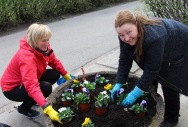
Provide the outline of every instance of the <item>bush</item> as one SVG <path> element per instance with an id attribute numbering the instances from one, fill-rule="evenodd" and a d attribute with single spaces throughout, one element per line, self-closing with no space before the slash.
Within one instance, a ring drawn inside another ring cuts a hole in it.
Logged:
<path id="1" fill-rule="evenodd" d="M 86 11 L 91 9 L 92 7 L 91 3 L 87 0 L 64 0 L 63 12 L 66 13 L 76 13 Z"/>
<path id="2" fill-rule="evenodd" d="M 182 22 L 188 25 L 188 0 L 140 0 L 143 2 L 147 5 L 148 5 L 150 11 L 151 10 L 153 12 L 154 16 L 164 18 L 168 18 L 177 20 Z"/>
<path id="3" fill-rule="evenodd" d="M 48 20 L 53 18 L 54 17 L 61 16 L 65 14 L 75 14 L 92 10 L 93 9 L 103 6 L 106 4 L 129 1 L 127 0 L 0 0 L 0 32 L 17 25 L 28 23 L 37 22 L 42 22 L 48 19 Z"/>

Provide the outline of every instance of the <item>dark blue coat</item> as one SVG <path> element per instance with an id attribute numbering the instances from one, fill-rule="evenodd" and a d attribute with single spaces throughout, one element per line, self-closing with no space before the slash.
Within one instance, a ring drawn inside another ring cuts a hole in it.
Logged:
<path id="1" fill-rule="evenodd" d="M 138 87 L 145 91 L 148 90 L 149 85 L 151 84 L 154 79 L 157 79 L 162 85 L 166 85 L 171 88 L 183 94 L 188 96 L 188 26 L 185 25 L 177 21 L 166 19 L 162 19 L 162 24 L 159 26 L 149 25 L 145 25 L 145 32 L 143 44 L 143 53 L 139 62 L 136 62 L 136 53 L 137 49 L 135 47 L 123 42 L 119 38 L 120 42 L 120 50 L 119 65 L 116 80 L 117 83 L 125 83 L 128 75 L 132 66 L 133 59 L 143 71 L 143 74 L 140 79 L 138 83 Z"/>

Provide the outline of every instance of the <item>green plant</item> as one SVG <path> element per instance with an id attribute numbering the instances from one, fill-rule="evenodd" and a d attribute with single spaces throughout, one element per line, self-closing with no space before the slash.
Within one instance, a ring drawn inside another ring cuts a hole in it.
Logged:
<path id="1" fill-rule="evenodd" d="M 87 88 L 90 92 L 93 92 L 95 90 L 96 84 L 95 82 L 84 81 L 83 83 L 83 87 Z"/>
<path id="2" fill-rule="evenodd" d="M 108 91 L 104 91 L 102 92 L 101 92 L 95 97 L 96 101 L 97 102 L 95 102 L 98 107 L 100 107 L 107 106 L 110 101 L 110 97 L 107 92 Z"/>
<path id="3" fill-rule="evenodd" d="M 84 92 L 80 93 L 79 93 L 75 95 L 74 100 L 77 104 L 84 103 L 89 103 L 90 101 L 89 91 L 88 93 Z"/>
<path id="4" fill-rule="evenodd" d="M 127 95 L 126 93 L 121 93 L 123 94 L 120 94 L 118 98 L 117 105 L 120 105 Z"/>
<path id="5" fill-rule="evenodd" d="M 108 80 L 104 77 L 100 76 L 102 75 L 96 74 L 95 78 L 95 82 L 98 83 L 108 83 L 110 81 Z"/>
<path id="6" fill-rule="evenodd" d="M 83 122 L 81 127 L 95 127 L 90 118 L 86 117 L 84 121 L 85 122 Z"/>
<path id="7" fill-rule="evenodd" d="M 65 121 L 68 122 L 72 120 L 73 116 L 75 116 L 74 112 L 69 108 L 71 107 L 62 107 L 64 108 L 60 108 L 58 111 L 60 112 L 58 114 L 61 121 Z"/>
<path id="8" fill-rule="evenodd" d="M 122 87 L 128 88 L 129 87 L 129 83 L 127 82 L 124 84 L 122 84 Z"/>
<path id="9" fill-rule="evenodd" d="M 132 111 L 136 114 L 138 114 L 142 113 L 147 112 L 147 108 L 143 106 L 142 102 L 141 104 L 137 103 L 135 104 L 128 109 Z"/>
<path id="10" fill-rule="evenodd" d="M 61 96 L 61 100 L 64 101 L 69 101 L 74 100 L 74 96 L 73 89 L 67 89 L 65 90 L 64 90 Z"/>
<path id="11" fill-rule="evenodd" d="M 139 97 L 143 100 L 148 100 L 148 97 L 150 93 L 149 92 L 145 92 Z"/>

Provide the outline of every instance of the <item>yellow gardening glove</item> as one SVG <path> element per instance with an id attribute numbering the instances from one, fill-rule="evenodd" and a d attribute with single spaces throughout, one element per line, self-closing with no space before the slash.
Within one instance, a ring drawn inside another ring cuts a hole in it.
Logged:
<path id="1" fill-rule="evenodd" d="M 51 105 L 47 106 L 43 111 L 43 113 L 49 116 L 52 121 L 56 121 L 62 124 L 63 124 L 59 118 L 58 113 L 58 112 L 53 109 Z"/>
<path id="2" fill-rule="evenodd" d="M 70 80 L 71 78 L 70 74 L 67 73 L 62 77 L 66 80 Z"/>

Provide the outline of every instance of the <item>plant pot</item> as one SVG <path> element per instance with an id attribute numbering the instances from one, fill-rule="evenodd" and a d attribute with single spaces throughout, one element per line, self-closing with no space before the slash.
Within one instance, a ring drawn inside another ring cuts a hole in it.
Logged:
<path id="1" fill-rule="evenodd" d="M 109 105 L 107 105 L 103 107 L 98 107 L 95 101 L 95 114 L 99 116 L 101 116 L 105 114 L 107 109 L 107 106 Z"/>
<path id="2" fill-rule="evenodd" d="M 70 105 L 71 103 L 71 101 L 62 101 L 63 108 L 64 107 L 66 107 Z"/>
<path id="3" fill-rule="evenodd" d="M 142 113 L 135 114 L 136 116 L 142 118 L 146 116 L 146 112 Z"/>
<path id="4" fill-rule="evenodd" d="M 82 103 L 78 105 L 80 110 L 83 112 L 88 112 L 90 107 L 90 104 L 88 103 Z"/>
<path id="5" fill-rule="evenodd" d="M 74 87 L 74 92 L 77 93 L 81 92 L 82 90 L 82 86 L 78 86 L 80 87 Z"/>
<path id="6" fill-rule="evenodd" d="M 66 125 L 70 123 L 72 121 L 66 121 L 62 120 L 60 121 L 64 124 L 62 125 Z"/>

